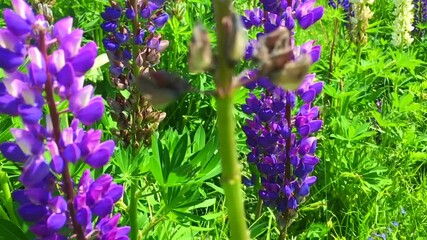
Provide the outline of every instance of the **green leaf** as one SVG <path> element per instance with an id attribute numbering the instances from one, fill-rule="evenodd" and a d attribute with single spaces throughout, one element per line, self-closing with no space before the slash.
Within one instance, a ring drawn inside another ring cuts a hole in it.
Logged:
<path id="1" fill-rule="evenodd" d="M 196 131 L 194 138 L 193 152 L 196 152 L 200 150 L 205 146 L 206 140 L 206 135 L 204 129 L 202 125 L 200 125 Z"/>
<path id="2" fill-rule="evenodd" d="M 2 219 L 0 219 L 0 240 L 24 240 L 28 239 L 24 232 L 17 226 L 8 220 Z"/>

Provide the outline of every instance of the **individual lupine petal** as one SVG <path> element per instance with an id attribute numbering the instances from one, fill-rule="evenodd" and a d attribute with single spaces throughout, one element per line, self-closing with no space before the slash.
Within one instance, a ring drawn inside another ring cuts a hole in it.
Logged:
<path id="1" fill-rule="evenodd" d="M 322 17 L 324 12 L 324 8 L 322 7 L 317 7 L 310 12 L 303 16 L 298 19 L 298 21 L 300 25 L 303 29 L 307 29 L 308 27 L 312 25 L 316 22 Z"/>
<path id="2" fill-rule="evenodd" d="M 104 22 L 100 25 L 103 30 L 107 32 L 112 32 L 116 31 L 116 30 L 118 27 L 118 23 L 114 21 L 106 21 L 108 22 Z"/>
<path id="3" fill-rule="evenodd" d="M 102 97 L 98 96 L 94 97 L 93 97 L 87 105 L 79 110 L 79 111 L 75 113 L 75 117 L 81 121 L 83 125 L 89 126 L 93 124 L 100 119 L 103 115 L 105 108 Z"/>
<path id="4" fill-rule="evenodd" d="M 136 15 L 134 10 L 133 9 L 133 8 L 128 7 L 126 10 L 125 15 L 127 19 L 132 20 L 134 19 Z"/>
<path id="5" fill-rule="evenodd" d="M 46 221 L 47 228 L 52 231 L 57 231 L 59 230 L 65 225 L 66 219 L 65 213 L 53 213 L 55 214 L 51 214 Z"/>
<path id="6" fill-rule="evenodd" d="M 314 89 L 316 91 L 316 95 L 319 95 L 323 89 L 324 83 L 325 82 L 319 81 L 321 82 L 312 83 L 314 84 L 310 85 L 310 88 Z"/>
<path id="7" fill-rule="evenodd" d="M 123 186 L 112 183 L 109 189 L 104 195 L 104 197 L 108 197 L 112 199 L 114 203 L 118 201 L 123 195 L 124 190 Z"/>
<path id="8" fill-rule="evenodd" d="M 88 207 L 86 206 L 79 209 L 76 214 L 76 218 L 79 223 L 83 226 L 87 227 L 87 225 L 90 225 L 92 220 L 92 213 Z"/>
<path id="9" fill-rule="evenodd" d="M 101 14 L 102 18 L 106 21 L 115 21 L 119 19 L 121 15 L 121 9 L 116 8 L 112 7 L 105 7 L 104 13 L 103 11 Z"/>
<path id="10" fill-rule="evenodd" d="M 260 116 L 261 121 L 266 122 L 270 121 L 274 116 L 276 114 L 270 109 L 261 109 L 258 113 L 259 118 Z"/>
<path id="11" fill-rule="evenodd" d="M 108 163 L 113 152 L 115 146 L 114 141 L 110 140 L 109 140 L 100 144 L 95 151 L 88 156 L 85 160 L 87 164 L 94 168 L 99 168 L 103 166 Z"/>
<path id="12" fill-rule="evenodd" d="M 85 125 L 91 125 L 102 117 L 104 110 L 104 106 L 102 98 L 98 96 L 93 98 L 93 86 L 89 85 L 83 88 L 71 96 L 70 101 L 69 109 L 75 116 L 78 119 Z"/>
<path id="13" fill-rule="evenodd" d="M 157 28 L 162 28 L 168 20 L 169 19 L 169 15 L 165 12 L 163 12 L 154 19 L 153 22 Z"/>
<path id="14" fill-rule="evenodd" d="M 119 44 L 123 44 L 127 42 L 129 38 L 129 35 L 127 33 L 115 32 L 114 35 L 116 39 L 119 43 Z"/>
<path id="15" fill-rule="evenodd" d="M 307 103 L 312 102 L 313 102 L 316 96 L 316 91 L 313 89 L 308 89 L 308 90 L 304 92 L 301 96 L 302 100 Z"/>
<path id="16" fill-rule="evenodd" d="M 30 203 L 30 201 L 28 197 L 26 195 L 26 190 L 20 189 L 18 189 L 12 192 L 12 196 L 13 200 L 17 202 L 21 205 L 23 205 L 29 203 Z"/>
<path id="17" fill-rule="evenodd" d="M 96 203 L 94 205 L 92 208 L 92 213 L 102 218 L 103 217 L 104 217 L 111 213 L 113 209 L 113 200 L 110 198 L 104 198 L 102 199 Z"/>
<path id="18" fill-rule="evenodd" d="M 21 104 L 18 108 L 18 110 L 22 119 L 24 123 L 29 124 L 39 123 L 37 122 L 42 118 L 43 114 L 42 110 L 40 108 L 34 107 L 30 105 L 25 104 Z"/>
<path id="19" fill-rule="evenodd" d="M 53 213 L 62 213 L 66 211 L 67 209 L 67 204 L 65 200 L 62 196 L 58 196 L 53 198 L 49 201 L 49 204 L 50 208 Z"/>
<path id="20" fill-rule="evenodd" d="M 134 37 L 134 43 L 137 45 L 142 45 L 144 42 L 145 35 L 145 31 L 144 30 L 140 30 L 142 31 Z"/>
<path id="21" fill-rule="evenodd" d="M 81 156 L 81 152 L 79 148 L 76 144 L 69 144 L 71 145 L 67 145 L 63 152 L 63 156 L 65 160 L 74 164 L 75 164 L 80 157 Z"/>
<path id="22" fill-rule="evenodd" d="M 10 9 L 5 9 L 4 12 L 4 20 L 8 29 L 14 34 L 18 36 L 21 36 L 30 33 L 31 29 L 31 26 L 27 21 L 17 14 Z"/>
<path id="23" fill-rule="evenodd" d="M 63 50 L 61 49 L 59 49 L 55 51 L 49 56 L 48 65 L 48 69 L 51 74 L 56 75 L 58 71 L 59 71 L 64 67 L 66 62 L 65 59 L 65 54 Z"/>
<path id="24" fill-rule="evenodd" d="M 49 165 L 54 172 L 58 174 L 62 173 L 62 172 L 64 168 L 64 160 L 59 156 L 53 156 L 51 161 Z"/>
<path id="25" fill-rule="evenodd" d="M 301 144 L 300 142 L 299 154 L 304 155 L 308 153 L 311 154 L 313 154 L 316 148 L 317 144 L 317 139 L 314 137 L 310 137 L 302 139 Z"/>
<path id="26" fill-rule="evenodd" d="M 27 67 L 32 85 L 38 87 L 38 88 L 42 88 L 44 85 L 47 79 L 46 71 L 45 70 L 40 68 L 34 64 L 32 63 L 30 63 Z"/>
<path id="27" fill-rule="evenodd" d="M 59 39 L 60 40 L 71 33 L 72 29 L 73 19 L 72 17 L 67 17 L 65 18 L 64 18 L 55 23 L 52 31 L 53 33 L 53 37 L 55 37 Z"/>
<path id="28" fill-rule="evenodd" d="M 119 217 L 120 219 L 120 214 L 117 214 L 112 217 L 108 219 L 109 218 L 103 219 L 101 220 L 97 227 L 100 229 L 103 234 L 107 234 L 107 233 L 116 229 L 118 223 Z"/>
<path id="29" fill-rule="evenodd" d="M 28 188 L 30 189 L 26 189 L 24 193 L 25 195 L 31 202 L 32 203 L 36 205 L 46 205 L 51 198 L 52 196 L 48 189 L 42 188 Z"/>
<path id="30" fill-rule="evenodd" d="M 29 157 L 25 154 L 24 153 L 16 143 L 12 142 L 5 142 L 0 144 L 0 151 L 3 155 L 6 158 L 14 162 L 21 162 L 21 163 L 25 162 L 28 158 Z"/>
<path id="31" fill-rule="evenodd" d="M 7 72 L 12 72 L 16 70 L 24 61 L 24 57 L 21 55 L 13 52 L 8 49 L 7 49 L 0 47 L 0 68 L 4 69 Z"/>
<path id="32" fill-rule="evenodd" d="M 75 72 L 76 76 L 79 77 L 83 76 L 94 64 L 97 54 L 97 47 L 96 43 L 92 41 L 92 42 L 87 43 L 86 45 L 79 49 L 78 53 L 71 61 L 71 63 Z"/>
<path id="33" fill-rule="evenodd" d="M 320 58 L 321 50 L 321 46 L 317 45 L 313 47 L 312 48 L 310 52 L 310 55 L 312 59 L 312 63 L 313 63 L 317 62 Z"/>
<path id="34" fill-rule="evenodd" d="M 83 32 L 81 29 L 75 29 L 69 34 L 63 37 L 60 43 L 60 48 L 64 51 L 66 60 L 67 59 L 69 59 L 75 56 L 78 52 L 80 48 L 81 40 L 82 40 Z"/>
<path id="35" fill-rule="evenodd" d="M 41 205 L 37 205 L 30 203 L 23 205 L 18 209 L 19 216 L 20 215 L 24 221 L 33 221 L 31 222 L 37 221 L 44 217 L 48 212 L 46 206 Z"/>
<path id="36" fill-rule="evenodd" d="M 80 142 L 79 148 L 80 146 L 82 156 L 84 157 L 95 150 L 97 150 L 96 149 L 100 143 L 102 132 L 103 131 L 90 129 L 86 134 L 85 133 Z"/>
<path id="37" fill-rule="evenodd" d="M 116 42 L 117 41 L 109 38 L 104 38 L 102 41 L 105 48 L 108 50 L 113 52 L 117 50 L 120 46 L 120 44 Z M 136 40 L 137 36 L 136 38 L 135 36 L 135 42 Z"/>
<path id="38" fill-rule="evenodd" d="M 13 10 L 14 8 L 15 13 L 19 15 L 22 18 L 26 20 L 31 23 L 31 22 L 35 21 L 35 17 L 33 12 L 30 6 L 23 0 L 12 0 Z"/>
<path id="39" fill-rule="evenodd" d="M 23 171 L 20 178 L 21 181 L 25 186 L 30 187 L 36 185 L 46 177 L 47 177 L 50 172 L 49 169 L 50 169 L 44 159 L 40 157 L 36 158 L 37 157 L 32 157 L 26 164 L 23 169 Z"/>
<path id="40" fill-rule="evenodd" d="M 147 47 L 152 49 L 156 49 L 158 48 L 160 43 L 160 39 L 157 37 L 152 37 L 149 41 L 148 39 L 147 46 Z"/>
<path id="41" fill-rule="evenodd" d="M 59 71 L 56 78 L 58 82 L 59 83 L 63 86 L 67 88 L 68 88 L 73 84 L 74 80 L 74 71 L 73 67 L 71 63 L 67 62 L 63 68 Z"/>
<path id="42" fill-rule="evenodd" d="M 36 155 L 36 156 L 41 154 L 43 150 L 43 143 L 35 136 L 30 132 L 25 130 L 13 128 L 10 130 L 20 148 L 24 154 L 29 155 Z"/>
<path id="43" fill-rule="evenodd" d="M 83 173 L 81 178 L 80 179 L 79 183 L 78 192 L 80 194 L 84 194 L 88 192 L 90 187 L 93 182 L 93 179 L 91 178 L 90 171 L 89 169 L 86 169 Z"/>

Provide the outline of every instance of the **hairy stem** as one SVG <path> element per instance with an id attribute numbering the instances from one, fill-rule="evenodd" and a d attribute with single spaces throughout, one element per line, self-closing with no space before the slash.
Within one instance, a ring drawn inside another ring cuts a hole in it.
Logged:
<path id="1" fill-rule="evenodd" d="M 221 157 L 222 171 L 222 176 L 221 180 L 225 195 L 225 203 L 227 208 L 231 240 L 242 240 L 249 239 L 250 235 L 246 225 L 246 220 L 245 216 L 244 203 L 241 187 L 241 169 L 238 161 L 235 134 L 236 121 L 233 114 L 234 108 L 234 101 L 233 97 L 234 93 L 232 84 L 233 66 L 229 66 L 225 53 L 230 50 L 227 45 L 227 31 L 226 27 L 223 23 L 224 17 L 230 16 L 231 0 L 216 0 L 211 2 L 213 3 L 216 26 L 217 41 L 219 54 L 215 76 L 215 81 L 218 92 L 217 109 L 219 145 L 219 152 Z"/>
<path id="2" fill-rule="evenodd" d="M 76 216 L 76 212 L 74 206 L 74 192 L 73 183 L 70 174 L 68 166 L 68 162 L 63 157 L 64 161 L 64 168 L 62 173 L 63 189 L 67 201 L 68 209 L 70 216 L 72 221 L 73 231 L 76 235 L 78 240 L 85 240 L 85 238 L 82 226 L 77 222 Z M 62 154 L 63 149 L 61 149 L 60 139 L 61 133 L 59 115 L 55 101 L 54 96 L 52 79 L 50 73 L 46 67 L 46 75 L 47 77 L 45 85 L 45 92 L 47 101 L 54 134 L 54 139 Z M 39 48 L 44 58 L 44 60 L 47 64 L 48 58 L 47 52 L 46 37 L 45 32 L 41 32 L 39 40 Z"/>

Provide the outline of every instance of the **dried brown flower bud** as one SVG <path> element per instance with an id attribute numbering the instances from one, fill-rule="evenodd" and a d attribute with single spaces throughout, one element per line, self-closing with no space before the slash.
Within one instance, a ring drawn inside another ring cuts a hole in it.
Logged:
<path id="1" fill-rule="evenodd" d="M 226 42 L 227 46 L 227 50 L 225 53 L 230 64 L 234 65 L 245 55 L 246 47 L 248 43 L 247 38 L 246 31 L 243 25 L 241 17 L 237 14 L 231 11 L 231 14 L 223 19 L 223 24 L 225 25 L 227 32 L 227 38 Z"/>
<path id="2" fill-rule="evenodd" d="M 194 27 L 193 36 L 189 48 L 189 68 L 190 72 L 197 73 L 201 73 L 212 68 L 213 61 L 213 57 L 211 44 L 208 33 L 204 27 L 200 23 Z"/>

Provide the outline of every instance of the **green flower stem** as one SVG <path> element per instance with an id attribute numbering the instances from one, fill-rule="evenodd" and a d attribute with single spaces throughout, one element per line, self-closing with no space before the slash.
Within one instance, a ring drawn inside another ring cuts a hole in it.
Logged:
<path id="1" fill-rule="evenodd" d="M 138 200 L 136 197 L 137 185 L 137 181 L 132 181 L 130 188 L 130 198 L 129 214 L 130 218 L 131 236 L 131 240 L 137 240 L 138 238 L 138 231 L 137 212 L 137 204 Z"/>
<path id="2" fill-rule="evenodd" d="M 218 125 L 219 147 L 219 152 L 221 157 L 222 171 L 222 178 L 221 180 L 225 195 L 225 203 L 227 208 L 231 240 L 242 240 L 249 239 L 250 235 L 246 225 L 245 213 L 241 187 L 241 169 L 238 161 L 235 134 L 236 121 L 233 114 L 234 108 L 234 103 L 233 98 L 234 92 L 232 84 L 233 67 L 228 62 L 225 55 L 226 51 L 230 51 L 229 47 L 226 43 L 227 32 L 226 27 L 223 23 L 224 17 L 229 16 L 230 12 L 231 0 L 213 0 L 216 28 L 218 52 L 219 52 L 216 70 L 215 81 L 218 90 L 217 109 Z"/>
<path id="3" fill-rule="evenodd" d="M 9 182 L 8 177 L 6 173 L 0 170 L 0 182 L 4 197 L 4 203 L 5 207 L 9 214 L 7 215 L 3 208 L 0 207 L 0 214 L 2 215 L 6 214 L 6 219 L 10 218 L 9 219 L 19 227 L 19 223 L 15 214 L 15 212 L 13 206 L 13 201 L 11 196 L 11 192 L 9 186 Z"/>

